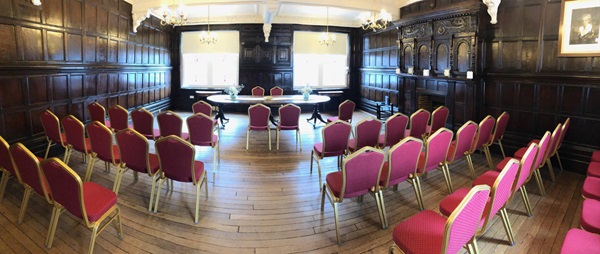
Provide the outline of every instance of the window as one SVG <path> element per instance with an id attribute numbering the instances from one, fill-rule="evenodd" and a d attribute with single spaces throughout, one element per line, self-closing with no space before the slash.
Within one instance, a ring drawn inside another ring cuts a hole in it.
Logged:
<path id="1" fill-rule="evenodd" d="M 202 31 L 195 32 L 182 32 L 181 37 L 181 74 L 182 88 L 223 88 L 238 84 L 239 74 L 239 31 L 210 31 L 217 35 L 218 40 L 216 44 L 207 45 L 199 43 L 199 36 Z"/>
<path id="2" fill-rule="evenodd" d="M 328 46 L 320 45 L 318 39 L 320 32 L 295 31 L 293 45 L 294 45 L 293 68 L 294 76 L 293 83 L 294 89 L 299 89 L 307 84 L 314 88 L 344 88 L 348 87 L 349 43 L 347 34 L 338 33 L 334 33 L 336 37 L 336 44 Z"/>

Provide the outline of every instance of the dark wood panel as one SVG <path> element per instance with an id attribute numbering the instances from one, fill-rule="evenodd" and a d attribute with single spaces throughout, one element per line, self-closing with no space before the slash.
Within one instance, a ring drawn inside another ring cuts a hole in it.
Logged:
<path id="1" fill-rule="evenodd" d="M 21 45 L 23 49 L 24 59 L 26 61 L 40 61 L 44 59 L 42 43 L 42 31 L 39 29 L 27 28 L 23 27 L 21 29 L 22 43 Z"/>
<path id="2" fill-rule="evenodd" d="M 82 46 L 83 48 L 82 41 L 82 37 L 81 35 L 73 34 L 68 34 L 67 37 L 67 60 L 70 61 L 82 61 Z"/>
<path id="3" fill-rule="evenodd" d="M 17 50 L 17 43 L 15 34 L 15 30 L 14 26 L 8 25 L 0 24 L 0 38 L 3 38 L 0 41 L 0 62 L 11 62 L 15 61 L 20 58 L 17 56 L 20 55 Z"/>
<path id="4" fill-rule="evenodd" d="M 63 15 L 63 0 L 46 0 L 43 4 L 44 11 L 46 23 L 50 25 L 59 26 L 59 27 L 63 25 L 63 19 L 66 15 Z"/>
<path id="5" fill-rule="evenodd" d="M 64 34 L 60 32 L 53 32 L 49 31 L 46 33 L 46 37 L 48 42 L 47 44 L 48 48 L 47 50 L 48 54 L 48 60 L 53 61 L 64 61 L 65 59 L 64 35 Z"/>
<path id="6" fill-rule="evenodd" d="M 29 87 L 29 103 L 31 104 L 46 103 L 49 101 L 48 98 L 48 90 L 47 77 L 45 76 L 31 76 L 33 77 L 29 77 L 28 81 Z"/>
<path id="7" fill-rule="evenodd" d="M 24 105 L 25 103 L 23 91 L 27 91 L 23 84 L 21 79 L 17 77 L 0 77 L 0 104 L 3 109 L 20 106 Z"/>

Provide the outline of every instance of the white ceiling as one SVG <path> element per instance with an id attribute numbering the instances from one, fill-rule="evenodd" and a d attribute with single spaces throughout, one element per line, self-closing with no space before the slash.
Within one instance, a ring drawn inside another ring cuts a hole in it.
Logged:
<path id="1" fill-rule="evenodd" d="M 163 6 L 173 9 L 173 2 L 177 8 L 182 3 L 187 19 L 187 25 L 208 24 L 208 9 L 210 5 L 210 24 L 237 24 L 250 23 L 283 24 L 325 25 L 346 27 L 360 27 L 362 15 L 369 15 L 374 9 L 378 11 L 384 8 L 388 12 L 392 14 L 393 20 L 399 19 L 399 8 L 419 0 L 326 0 L 215 0 L 211 1 L 199 0 L 125 0 L 133 5 L 134 26 L 150 15 L 161 17 L 163 13 Z M 329 11 L 329 19 L 327 19 L 327 11 Z"/>

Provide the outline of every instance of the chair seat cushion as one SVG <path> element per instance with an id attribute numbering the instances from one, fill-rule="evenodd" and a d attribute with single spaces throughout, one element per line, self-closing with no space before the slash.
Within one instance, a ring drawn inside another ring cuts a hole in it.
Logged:
<path id="1" fill-rule="evenodd" d="M 195 141 L 192 143 L 193 145 L 202 146 L 212 146 L 214 144 L 218 143 L 218 135 L 214 134 L 212 136 L 212 142 L 207 141 L 205 142 L 199 142 Z"/>
<path id="2" fill-rule="evenodd" d="M 596 177 L 596 178 L 600 178 L 600 162 L 596 162 L 592 161 L 589 165 L 587 171 L 587 176 Z"/>
<path id="3" fill-rule="evenodd" d="M 158 156 L 155 154 L 149 153 L 149 159 L 150 171 L 153 175 L 157 170 L 158 172 L 159 166 L 160 168 L 159 160 Z"/>
<path id="4" fill-rule="evenodd" d="M 356 140 L 354 139 L 350 139 L 348 142 L 348 149 L 350 152 L 354 152 L 355 151 L 359 149 L 356 149 Z"/>
<path id="5" fill-rule="evenodd" d="M 595 150 L 592 155 L 592 161 L 596 162 L 600 162 L 600 150 Z"/>
<path id="6" fill-rule="evenodd" d="M 391 145 L 387 144 L 386 143 L 385 137 L 386 138 L 385 134 L 381 134 L 378 139 L 378 147 L 382 147 L 380 148 L 386 147 Z"/>
<path id="7" fill-rule="evenodd" d="M 338 171 L 327 174 L 326 178 L 326 182 L 335 197 L 339 197 L 340 195 L 341 190 L 343 182 L 343 174 L 341 171 Z"/>
<path id="8" fill-rule="evenodd" d="M 103 215 L 117 203 L 117 195 L 112 191 L 100 185 L 93 182 L 83 182 L 83 188 L 84 204 L 89 222 L 94 222 L 101 218 Z"/>
<path id="9" fill-rule="evenodd" d="M 292 126 L 282 126 L 280 121 L 277 127 L 280 130 L 298 130 L 299 128 L 299 126 L 298 125 Z"/>
<path id="10" fill-rule="evenodd" d="M 339 119 L 336 115 L 336 117 L 331 117 L 327 118 L 327 123 L 337 121 Z"/>
<path id="11" fill-rule="evenodd" d="M 421 212 L 420 212 L 397 225 L 394 229 L 393 236 L 393 240 L 404 253 L 439 253 L 443 242 L 443 238 L 446 219 L 435 212 L 430 210 L 426 210 Z"/>
<path id="12" fill-rule="evenodd" d="M 586 199 L 583 203 L 581 216 L 580 220 L 580 224 L 583 229 L 589 232 L 595 233 L 596 234 L 600 234 L 600 217 L 598 213 L 600 210 L 600 201 L 595 200 L 591 199 Z"/>
<path id="13" fill-rule="evenodd" d="M 521 148 L 514 153 L 513 158 L 518 159 L 516 160 L 521 160 L 523 157 L 526 151 L 527 151 L 527 147 L 522 147 L 524 148 Z"/>
<path id="14" fill-rule="evenodd" d="M 496 165 L 495 170 L 495 171 L 499 172 L 503 172 L 502 171 L 506 165 L 512 158 L 511 157 L 507 157 L 505 158 L 500 162 Z"/>
<path id="15" fill-rule="evenodd" d="M 248 126 L 249 130 L 268 130 L 269 128 L 268 124 L 267 126 Z"/>
<path id="16" fill-rule="evenodd" d="M 590 199 L 600 200 L 600 178 L 591 177 L 587 177 L 584 182 L 582 190 L 582 195 L 586 198 L 592 198 Z"/>
<path id="17" fill-rule="evenodd" d="M 453 193 L 447 196 L 440 202 L 439 209 L 440 213 L 446 216 L 450 216 L 451 214 L 458 206 L 467 195 L 471 188 L 460 188 Z M 489 212 L 490 198 L 488 198 L 479 226 L 482 226 L 485 220 L 484 220 Z"/>
<path id="18" fill-rule="evenodd" d="M 194 165 L 195 179 L 196 182 L 200 181 L 201 178 L 204 172 L 204 163 L 201 161 L 194 161 Z M 191 178 L 190 181 L 191 183 Z"/>
<path id="19" fill-rule="evenodd" d="M 328 152 L 324 154 L 323 153 L 322 143 L 318 143 L 313 146 L 313 148 L 314 152 L 320 157 L 324 157 L 339 156 L 344 154 L 344 151 L 336 151 Z"/>
<path id="20" fill-rule="evenodd" d="M 410 133 L 410 129 L 406 129 L 408 130 L 405 130 L 405 135 L 403 136 L 408 137 L 409 137 L 411 132 Z M 414 137 L 417 138 L 421 138 L 419 137 Z"/>
<path id="21" fill-rule="evenodd" d="M 567 234 L 564 240 L 563 245 L 561 249 L 561 253 L 567 254 L 582 253 L 597 253 L 600 248 L 600 235 L 590 233 L 580 229 L 570 229 Z"/>
<path id="22" fill-rule="evenodd" d="M 385 184 L 387 180 L 389 168 L 389 161 L 385 161 L 382 167 L 382 169 L 380 179 L 380 186 L 385 186 Z M 393 185 L 395 185 L 401 182 L 406 180 L 410 176 L 406 175 L 396 179 L 390 179 L 388 186 Z"/>
<path id="23" fill-rule="evenodd" d="M 472 186 L 481 185 L 486 185 L 492 188 L 494 184 L 500 173 L 501 172 L 493 171 L 486 171 L 485 173 L 477 177 L 472 184 Z"/>
<path id="24" fill-rule="evenodd" d="M 451 142 L 449 148 L 448 147 L 447 160 L 448 162 L 452 162 L 457 159 L 464 155 L 465 154 L 458 154 L 460 153 L 455 154 L 454 153 L 454 152 L 456 148 L 456 140 L 455 140 Z M 451 158 L 451 155 L 454 154 L 454 157 L 455 158 Z"/>

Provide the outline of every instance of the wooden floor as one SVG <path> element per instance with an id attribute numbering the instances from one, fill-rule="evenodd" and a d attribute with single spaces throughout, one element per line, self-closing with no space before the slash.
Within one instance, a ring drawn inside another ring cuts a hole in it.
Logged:
<path id="1" fill-rule="evenodd" d="M 228 114 L 231 120 L 222 132 L 221 162 L 217 172 L 212 172 L 212 150 L 208 148 L 197 148 L 196 159 L 204 161 L 209 173 L 208 200 L 202 192 L 198 225 L 193 224 L 195 188 L 189 183 L 175 183 L 174 192 L 167 193 L 163 187 L 158 213 L 154 214 L 147 212 L 150 193 L 151 178 L 140 173 L 138 182 L 134 182 L 132 172 L 128 171 L 123 178 L 118 201 L 122 214 L 124 237 L 122 241 L 117 238 L 115 228 L 110 226 L 99 236 L 95 246 L 95 253 L 340 253 L 386 253 L 392 242 L 392 233 L 395 225 L 419 211 L 412 187 L 407 183 L 401 183 L 398 191 L 386 190 L 384 194 L 390 228 L 381 230 L 374 199 L 368 195 L 361 204 L 354 198 L 345 200 L 340 206 L 340 226 L 342 246 L 336 245 L 334 220 L 332 207 L 327 203 L 323 214 L 320 210 L 320 191 L 317 171 L 309 173 L 310 153 L 313 144 L 321 140 L 321 124 L 315 129 L 302 120 L 302 151 L 296 148 L 293 131 L 283 132 L 280 151 L 275 151 L 275 134 L 273 130 L 273 151 L 268 151 L 266 132 L 251 132 L 250 149 L 245 151 L 247 116 L 239 114 Z M 584 176 L 569 172 L 560 172 L 556 183 L 550 182 L 543 168 L 547 195 L 541 198 L 533 180 L 527 185 L 534 212 L 533 217 L 527 217 L 520 195 L 507 207 L 517 243 L 509 247 L 500 218 L 496 216 L 490 228 L 477 242 L 481 253 L 559 253 L 567 229 L 578 227 L 582 201 L 581 189 Z M 51 206 L 38 196 L 33 195 L 22 225 L 15 224 L 24 190 L 16 181 L 10 180 L 4 200 L 0 205 L 0 253 L 82 253 L 88 250 L 90 231 L 65 214 L 61 217 L 53 247 L 49 249 L 43 247 L 51 213 Z M 433 171 L 422 183 L 426 209 L 438 210 L 439 201 L 448 194 L 441 172 Z M 450 166 L 454 189 L 470 186 L 471 181 L 465 162 L 461 160 Z M 115 170 L 105 174 L 103 163 L 96 163 L 91 180 L 112 189 Z M 477 176 L 487 170 L 483 153 L 473 155 Z M 81 176 L 85 173 L 80 154 L 73 154 L 70 164 Z M 322 162 L 324 173 L 336 171 L 336 158 L 326 159 Z M 355 122 L 370 115 L 356 111 L 354 118 Z M 502 160 L 498 154 L 493 154 L 496 163 Z M 181 113 L 184 118 L 190 114 Z"/>

